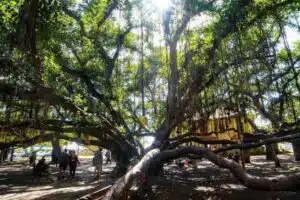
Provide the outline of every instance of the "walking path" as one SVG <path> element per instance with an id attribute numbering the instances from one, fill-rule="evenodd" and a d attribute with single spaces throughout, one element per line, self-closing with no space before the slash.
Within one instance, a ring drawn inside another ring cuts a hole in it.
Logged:
<path id="1" fill-rule="evenodd" d="M 104 165 L 104 172 L 99 181 L 94 180 L 94 167 L 90 164 L 92 163 L 91 158 L 80 158 L 81 165 L 79 165 L 74 179 L 61 180 L 57 180 L 58 168 L 51 164 L 50 170 L 51 174 L 48 178 L 44 177 L 42 178 L 32 177 L 32 168 L 28 167 L 27 162 L 22 162 L 4 163 L 0 165 L 0 200 L 31 200 L 35 199 L 40 200 L 57 200 L 61 199 L 66 200 L 73 200 L 84 195 L 85 194 L 101 188 L 112 183 L 109 177 L 109 173 L 114 168 L 114 163 L 109 165 Z"/>
<path id="2" fill-rule="evenodd" d="M 164 175 L 160 177 L 167 184 L 154 186 L 154 196 L 150 199 L 157 200 L 237 200 L 241 199 L 246 200 L 289 200 L 300 199 L 300 193 L 294 192 L 277 192 L 259 191 L 246 188 L 237 182 L 233 176 L 227 170 L 218 168 L 209 161 L 205 161 L 198 162 L 198 166 L 196 170 L 190 168 L 184 169 L 180 169 L 174 164 L 166 165 Z M 0 165 L 0 200 L 73 200 L 84 195 L 92 192 L 112 183 L 109 175 L 115 164 L 108 165 L 104 165 L 104 172 L 99 182 L 94 180 L 94 168 L 91 166 L 92 158 L 80 158 L 81 165 L 78 168 L 75 179 L 69 180 L 57 180 L 57 176 L 58 170 L 55 166 L 51 165 L 51 174 L 49 178 L 37 178 L 32 176 L 30 168 L 23 162 L 6 163 Z M 264 156 L 251 156 L 251 164 L 247 164 L 247 171 L 253 175 L 264 176 L 268 176 L 282 174 L 287 174 L 300 171 L 300 163 L 292 161 L 292 156 L 288 155 L 279 155 L 283 168 L 274 168 L 274 162 L 265 160 Z"/>

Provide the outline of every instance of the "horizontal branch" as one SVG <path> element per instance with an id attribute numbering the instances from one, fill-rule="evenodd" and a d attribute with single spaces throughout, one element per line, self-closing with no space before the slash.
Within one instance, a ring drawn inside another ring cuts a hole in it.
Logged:
<path id="1" fill-rule="evenodd" d="M 240 149 L 244 150 L 259 147 L 265 145 L 272 144 L 280 142 L 286 142 L 294 140 L 300 138 L 300 129 L 298 129 L 296 134 L 289 135 L 280 137 L 272 136 L 274 137 L 263 140 L 255 142 L 250 143 L 238 144 L 232 145 L 227 147 L 223 147 L 216 150 L 213 152 L 218 153 L 223 152 L 235 149 Z"/>
<path id="2" fill-rule="evenodd" d="M 53 119 L 49 120 L 29 120 L 16 122 L 12 122 L 8 123 L 4 121 L 0 121 L 0 126 L 2 131 L 11 133 L 16 131 L 20 131 L 30 129 L 38 130 L 49 131 L 64 133 L 81 133 L 93 136 L 102 141 L 109 143 L 113 141 L 117 142 L 120 138 L 115 137 L 119 134 L 113 132 L 110 128 L 100 124 L 97 125 L 86 122 L 72 121 L 58 120 Z"/>
<path id="3" fill-rule="evenodd" d="M 12 122 L 8 123 L 4 121 L 0 121 L 0 127 L 3 132 L 8 132 L 12 133 L 18 130 L 23 130 L 32 129 L 37 130 L 50 131 L 64 133 L 77 133 L 81 134 L 81 133 L 92 136 L 105 143 L 118 145 L 122 149 L 135 151 L 134 145 L 123 135 L 119 132 L 115 132 L 112 128 L 105 123 L 95 124 L 86 121 L 82 122 L 78 121 L 71 121 L 51 119 L 49 120 L 29 120 L 16 122 Z"/>
<path id="4" fill-rule="evenodd" d="M 238 133 L 238 130 L 235 128 L 228 128 L 230 129 L 226 129 L 223 131 L 213 131 L 206 133 L 208 132 L 198 133 L 191 132 L 184 134 L 180 135 L 176 137 L 171 138 L 168 140 L 173 141 L 181 139 L 192 136 L 209 136 L 215 134 L 220 134 L 225 133 L 229 131 L 233 131 Z M 247 134 L 251 134 L 249 133 L 244 133 Z"/>
<path id="5" fill-rule="evenodd" d="M 20 87 L 15 87 L 10 84 L 4 83 L 5 82 L 0 82 L 0 94 L 5 95 L 13 96 L 21 100 L 26 100 L 33 101 L 40 100 L 49 103 L 49 104 L 54 106 L 59 105 L 65 109 L 70 111 L 76 114 L 79 113 L 85 115 L 88 113 L 86 113 L 78 107 L 62 97 L 59 96 L 55 94 L 53 90 L 50 88 L 39 85 L 35 88 L 30 90 L 24 89 Z"/>
<path id="6" fill-rule="evenodd" d="M 195 142 L 201 144 L 235 144 L 237 143 L 232 140 L 226 140 L 210 139 L 204 137 L 198 136 L 194 136 L 196 137 L 190 137 L 181 139 L 171 143 L 172 148 L 173 147 L 176 147 L 182 144 L 191 142 Z"/>
<path id="7" fill-rule="evenodd" d="M 69 136 L 61 134 L 59 135 L 58 135 L 54 133 L 50 134 L 46 134 L 40 135 L 30 138 L 18 139 L 8 142 L 0 142 L 0 150 L 7 149 L 11 147 L 23 147 L 25 148 L 37 144 L 51 141 L 55 139 L 57 136 L 57 138 L 66 140 L 71 141 L 75 141 L 78 143 L 86 145 L 102 146 L 103 147 L 109 149 L 111 148 L 113 144 L 111 143 L 106 142 L 102 142 L 99 140 L 92 140 L 90 139 L 87 141 L 83 139 Z"/>

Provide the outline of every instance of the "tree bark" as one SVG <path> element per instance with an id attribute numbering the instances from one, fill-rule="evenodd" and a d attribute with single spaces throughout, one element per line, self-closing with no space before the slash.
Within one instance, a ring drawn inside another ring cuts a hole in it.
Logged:
<path id="1" fill-rule="evenodd" d="M 275 162 L 275 166 L 278 167 L 280 167 L 280 165 L 281 167 L 280 162 L 277 156 L 278 150 L 278 145 L 276 144 L 269 144 L 271 145 L 266 145 L 266 160 L 273 160 Z"/>
<path id="2" fill-rule="evenodd" d="M 105 197 L 104 200 L 119 200 L 125 197 L 123 195 L 127 195 L 127 191 L 130 187 L 134 180 L 138 179 L 139 178 L 145 173 L 153 159 L 156 156 L 160 153 L 160 149 L 154 149 L 145 154 L 145 155 L 132 169 L 128 171 L 125 175 L 118 179 L 108 192 Z"/>
<path id="3" fill-rule="evenodd" d="M 135 158 L 137 156 L 135 153 L 128 149 L 128 150 L 121 149 L 117 147 L 112 148 L 114 149 L 110 149 L 116 161 L 116 166 L 113 170 L 112 176 L 116 178 L 118 178 L 124 175 L 126 172 L 130 163 L 131 159 Z"/>
<path id="4" fill-rule="evenodd" d="M 272 150 L 271 145 L 266 145 L 266 160 L 273 160 Z"/>
<path id="5" fill-rule="evenodd" d="M 250 155 L 248 150 L 245 150 L 244 153 L 244 159 L 245 163 L 251 163 L 250 159 Z"/>
<path id="6" fill-rule="evenodd" d="M 300 161 L 300 139 L 297 139 L 293 141 L 292 144 L 293 145 L 294 157 L 296 161 Z"/>
<path id="7" fill-rule="evenodd" d="M 51 142 L 52 144 L 52 150 L 51 159 L 51 163 L 58 164 L 58 159 L 61 153 L 61 148 L 59 143 L 59 139 L 55 137 Z"/>
<path id="8" fill-rule="evenodd" d="M 254 176 L 249 174 L 237 163 L 231 160 L 227 159 L 212 152 L 204 148 L 190 147 L 183 147 L 178 149 L 168 150 L 162 152 L 158 149 L 151 150 L 130 170 L 114 184 L 106 195 L 104 199 L 109 200 L 120 199 L 122 195 L 129 189 L 134 180 L 140 178 L 143 173 L 145 173 L 150 166 L 156 163 L 164 163 L 171 159 L 182 157 L 187 155 L 192 154 L 205 158 L 221 168 L 225 168 L 229 170 L 235 177 L 239 182 L 249 188 L 261 190 L 274 191 L 290 191 L 299 190 L 300 186 L 300 172 L 294 173 L 293 175 L 287 176 L 285 175 L 273 177 L 262 177 Z"/>
<path id="9" fill-rule="evenodd" d="M 6 161 L 8 157 L 8 149 L 3 149 L 2 151 L 1 149 L 0 156 L 0 162 Z"/>
<path id="10" fill-rule="evenodd" d="M 3 161 L 4 154 L 3 151 L 5 150 L 0 150 L 0 163 L 4 162 Z"/>

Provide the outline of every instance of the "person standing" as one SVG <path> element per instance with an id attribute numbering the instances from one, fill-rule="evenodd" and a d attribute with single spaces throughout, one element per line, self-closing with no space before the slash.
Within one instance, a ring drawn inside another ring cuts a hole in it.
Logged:
<path id="1" fill-rule="evenodd" d="M 111 153 L 108 149 L 105 155 L 106 159 L 106 164 L 110 163 L 111 164 L 112 163 L 111 158 Z"/>
<path id="2" fill-rule="evenodd" d="M 29 166 L 33 166 L 34 169 L 36 164 L 36 159 L 37 155 L 36 157 L 36 151 L 33 151 L 29 157 Z"/>
<path id="3" fill-rule="evenodd" d="M 93 165 L 95 166 L 96 178 L 99 179 L 100 179 L 100 177 L 102 170 L 103 157 L 102 154 L 102 148 L 99 148 L 97 152 L 95 154 L 93 160 Z"/>
<path id="4" fill-rule="evenodd" d="M 59 172 L 58 179 L 64 178 L 66 175 L 65 171 L 66 171 L 68 165 L 69 157 L 68 152 L 67 154 L 67 149 L 65 149 L 64 152 L 62 152 L 59 158 L 59 170 L 60 170 Z"/>
<path id="5" fill-rule="evenodd" d="M 240 160 L 240 156 L 238 151 L 236 150 L 234 151 L 233 160 L 237 163 L 239 163 Z"/>
<path id="6" fill-rule="evenodd" d="M 69 165 L 70 177 L 74 177 L 75 175 L 76 170 L 77 166 L 77 164 L 80 164 L 78 157 L 75 153 L 75 151 L 71 151 L 69 157 Z"/>

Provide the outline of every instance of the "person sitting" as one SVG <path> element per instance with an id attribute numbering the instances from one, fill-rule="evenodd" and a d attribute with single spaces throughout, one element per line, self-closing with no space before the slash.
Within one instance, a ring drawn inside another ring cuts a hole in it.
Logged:
<path id="1" fill-rule="evenodd" d="M 48 169 L 49 169 L 49 165 L 47 164 L 46 163 L 45 156 L 43 156 L 38 162 L 36 166 L 33 169 L 33 175 L 36 176 L 48 175 L 49 174 Z"/>

